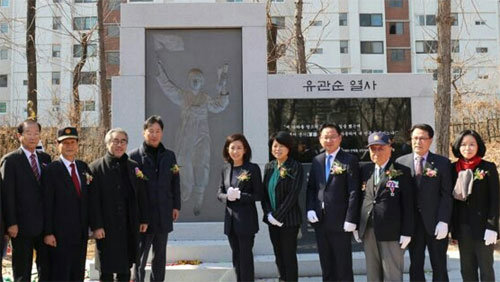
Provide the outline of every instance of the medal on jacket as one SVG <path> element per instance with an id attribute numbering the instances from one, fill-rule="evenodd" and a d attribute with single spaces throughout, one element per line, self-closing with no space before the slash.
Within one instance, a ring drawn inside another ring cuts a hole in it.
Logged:
<path id="1" fill-rule="evenodd" d="M 395 195 L 394 192 L 396 188 L 399 188 L 399 183 L 398 181 L 390 180 L 388 182 L 387 180 L 386 187 L 391 191 L 390 195 L 393 196 Z"/>

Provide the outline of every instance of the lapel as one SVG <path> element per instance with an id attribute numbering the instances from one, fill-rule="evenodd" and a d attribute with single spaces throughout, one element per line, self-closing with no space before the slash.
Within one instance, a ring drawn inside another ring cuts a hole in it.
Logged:
<path id="1" fill-rule="evenodd" d="M 127 159 L 126 163 L 128 175 L 130 182 L 131 185 L 133 189 L 135 196 L 137 193 L 136 180 L 135 178 L 137 177 L 135 173 L 135 167 L 132 167 L 128 159 Z"/>
<path id="2" fill-rule="evenodd" d="M 40 173 L 41 176 L 42 174 L 43 168 L 48 164 L 44 163 L 42 159 L 41 158 L 41 154 L 37 153 L 37 157 L 39 165 Z"/>
<path id="3" fill-rule="evenodd" d="M 20 147 L 18 150 L 18 152 L 21 156 L 22 162 L 22 167 L 23 165 L 26 172 L 32 179 L 34 181 L 37 183 L 39 183 L 39 182 L 36 178 L 31 167 L 30 161 L 29 160 L 24 152 Z M 37 155 L 38 157 L 38 154 Z"/>
<path id="4" fill-rule="evenodd" d="M 141 147 L 140 145 L 139 151 L 141 156 L 143 167 L 149 166 L 148 167 L 154 168 L 154 165 L 151 158 L 148 157 L 148 155 L 145 150 L 144 143 Z M 158 157 L 159 159 L 159 156 Z"/>
<path id="5" fill-rule="evenodd" d="M 71 191 L 71 193 L 77 196 L 76 189 L 73 183 L 71 176 L 66 167 L 62 159 L 59 159 L 57 163 L 58 163 L 59 171 L 60 175 L 62 176 L 64 181 L 66 185 Z M 83 182 L 81 177 L 80 175 L 81 182 Z M 82 185 L 80 182 L 80 187 L 82 187 Z M 79 169 L 77 165 L 77 169 L 80 170 L 80 167 Z"/>
<path id="6" fill-rule="evenodd" d="M 288 158 L 282 165 L 282 167 L 286 169 L 287 171 L 288 173 L 289 171 L 289 165 L 290 161 L 288 160 L 291 158 Z M 285 178 L 283 178 L 280 176 L 279 175 L 278 180 L 276 186 L 277 187 L 278 187 L 280 182 L 285 180 L 286 176 Z M 274 163 L 275 162 L 273 167 L 274 169 L 277 165 L 277 162 L 275 159 Z"/>
<path id="7" fill-rule="evenodd" d="M 336 163 L 340 163 L 338 164 L 343 165 L 343 152 L 341 148 L 337 153 L 334 160 L 333 160 L 331 164 L 331 168 L 333 168 L 333 165 Z M 333 174 L 330 173 L 327 180 L 326 185 L 327 186 L 331 183 L 333 178 Z M 326 166 L 324 161 L 323 163 L 323 171 L 325 171 Z M 331 169 L 330 170 L 331 172 Z"/>
<path id="8" fill-rule="evenodd" d="M 371 197 L 369 198 L 373 198 L 375 197 L 374 188 L 374 171 L 375 165 L 372 161 L 366 168 L 366 173 L 368 177 L 366 179 L 365 193 L 369 193 L 367 194 Z"/>
<path id="9" fill-rule="evenodd" d="M 78 172 L 80 179 L 80 184 L 82 196 L 87 193 L 87 180 L 85 168 L 82 162 L 75 160 L 76 165 L 78 170 Z"/>
<path id="10" fill-rule="evenodd" d="M 231 188 L 231 171 L 232 165 L 230 163 L 226 163 L 226 164 L 224 168 L 224 185 L 227 192 L 227 190 L 230 186 Z"/>
<path id="11" fill-rule="evenodd" d="M 386 186 L 386 184 L 389 179 L 389 178 L 386 173 L 389 169 L 391 169 L 392 162 L 391 158 L 384 168 L 382 175 L 380 177 L 379 184 L 378 182 L 377 188 L 377 192 L 376 196 L 378 197 L 384 190 Z"/>
<path id="12" fill-rule="evenodd" d="M 326 157 L 326 151 L 325 151 L 318 156 L 318 160 L 320 165 L 320 170 L 319 177 L 320 175 L 319 183 L 320 187 L 322 187 L 326 186 L 326 177 L 325 173 L 326 163 L 325 165 Z"/>

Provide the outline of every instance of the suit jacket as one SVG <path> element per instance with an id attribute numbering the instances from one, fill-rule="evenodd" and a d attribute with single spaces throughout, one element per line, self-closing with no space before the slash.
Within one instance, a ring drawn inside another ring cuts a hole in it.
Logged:
<path id="1" fill-rule="evenodd" d="M 106 254 L 106 260 L 102 259 L 100 260 L 102 272 L 110 272 L 123 273 L 129 268 L 128 264 L 136 263 L 139 240 L 139 225 L 148 223 L 149 218 L 148 207 L 148 197 L 146 189 L 144 185 L 144 180 L 138 177 L 135 172 L 135 168 L 138 168 L 138 164 L 126 156 L 127 176 L 132 187 L 133 193 L 128 195 L 127 207 L 124 207 L 122 201 L 119 200 L 121 196 L 121 169 L 115 158 L 111 157 L 107 152 L 105 156 L 91 163 L 89 167 L 93 178 L 92 188 L 89 193 L 90 207 L 90 226 L 93 231 L 100 228 L 104 228 L 105 234 L 105 238 L 96 241 L 98 248 L 101 252 Z M 132 244 L 125 255 L 130 256 L 127 258 L 120 257 L 124 248 L 128 243 Z M 124 217 L 124 208 L 128 208 L 128 218 Z M 123 236 L 123 232 L 128 229 L 130 233 L 126 236 Z M 129 263 L 123 263 L 124 258 Z M 132 238 L 129 241 L 127 237 Z"/>
<path id="2" fill-rule="evenodd" d="M 217 196 L 220 201 L 226 204 L 224 226 L 224 232 L 227 236 L 231 233 L 231 229 L 234 229 L 235 233 L 239 235 L 251 235 L 257 233 L 259 229 L 257 213 L 255 202 L 261 200 L 262 182 L 260 169 L 258 165 L 246 161 L 241 168 L 249 172 L 250 178 L 249 180 L 240 182 L 238 187 L 241 192 L 241 198 L 234 201 L 227 201 L 227 190 L 231 185 L 231 181 L 232 165 L 228 163 L 225 164 L 222 170 L 221 177 L 221 183 L 218 190 Z"/>
<path id="3" fill-rule="evenodd" d="M 418 184 L 415 178 L 414 155 L 413 153 L 405 155 L 397 159 L 396 162 L 410 169 L 415 189 L 415 206 L 417 210 L 421 215 L 427 233 L 432 236 L 434 235 L 436 224 L 441 221 L 445 223 L 450 224 L 453 203 L 452 192 L 452 184 L 450 166 L 450 161 L 445 157 L 429 152 L 424 168 L 423 174 L 421 178 L 420 184 Z M 435 171 L 438 173 L 435 176 L 427 175 L 427 171 Z"/>
<path id="4" fill-rule="evenodd" d="M 368 222 L 371 221 L 377 241 L 398 241 L 401 235 L 408 236 L 412 236 L 414 229 L 414 209 L 413 188 L 410 178 L 410 170 L 407 168 L 390 160 L 384 168 L 385 173 L 381 177 L 379 183 L 375 187 L 374 180 L 375 163 L 369 163 L 361 167 L 361 176 L 363 196 L 363 200 L 361 209 L 360 224 L 359 228 L 360 238 L 363 238 Z M 398 171 L 403 174 L 395 177 L 391 177 L 386 173 Z M 390 184 L 394 185 L 391 192 Z"/>
<path id="5" fill-rule="evenodd" d="M 344 232 L 343 226 L 344 221 L 359 224 L 360 187 L 359 182 L 359 169 L 358 162 L 355 156 L 347 153 L 340 149 L 331 167 L 337 164 L 342 167 L 343 172 L 339 174 L 330 174 L 327 181 L 325 178 L 325 153 L 321 153 L 313 159 L 308 182 L 306 198 L 306 207 L 307 211 L 312 210 L 316 211 L 319 221 L 323 221 L 324 213 L 329 215 L 326 217 L 328 221 L 325 226 L 329 229 L 336 232 Z M 324 209 L 322 209 L 322 202 L 324 202 Z"/>
<path id="6" fill-rule="evenodd" d="M 34 237 L 40 235 L 43 230 L 43 200 L 41 183 L 36 178 L 32 170 L 30 163 L 23 150 L 20 148 L 4 156 L 0 162 L 0 169 L 3 180 L 2 199 L 4 219 L 5 219 L 5 226 L 9 227 L 13 225 L 18 225 L 18 236 Z M 38 160 L 41 171 L 41 179 L 44 179 L 44 168 L 51 162 L 51 158 L 48 154 L 41 152 L 37 152 Z"/>
<path id="7" fill-rule="evenodd" d="M 264 212 L 263 221 L 269 224 L 267 218 L 267 214 L 271 213 L 274 218 L 283 224 L 284 227 L 295 226 L 300 226 L 302 219 L 302 214 L 298 199 L 300 193 L 303 185 L 303 176 L 304 176 L 302 164 L 290 158 L 288 158 L 282 165 L 286 170 L 286 174 L 285 178 L 280 176 L 275 188 L 276 208 L 273 212 L 268 191 L 268 185 L 274 170 L 277 166 L 277 161 L 273 160 L 265 165 L 264 174 L 264 179 L 261 205 Z"/>
<path id="8" fill-rule="evenodd" d="M 473 239 L 483 241 L 485 229 L 489 229 L 499 233 L 498 221 L 499 219 L 499 178 L 496 166 L 494 163 L 482 160 L 474 171 L 477 169 L 487 172 L 485 177 L 481 180 L 477 179 L 473 181 L 472 193 L 465 201 L 454 200 L 452 223 L 452 237 L 460 240 L 461 224 L 465 224 L 470 225 Z M 458 175 L 455 168 L 456 163 L 452 163 L 452 176 L 453 182 L 455 185 Z"/>
<path id="9" fill-rule="evenodd" d="M 138 163 L 139 167 L 149 180 L 145 182 L 149 197 L 149 210 L 150 218 L 147 233 L 170 233 L 173 229 L 172 209 L 176 209 L 180 210 L 181 206 L 180 193 L 180 180 L 179 173 L 175 173 L 171 170 L 173 166 L 177 164 L 175 154 L 171 151 L 164 148 L 161 143 L 157 157 L 157 162 L 155 165 L 154 157 L 147 153 L 143 144 L 142 146 L 134 150 L 130 154 L 130 158 Z"/>
<path id="10" fill-rule="evenodd" d="M 46 167 L 45 176 L 43 180 L 44 195 L 44 235 L 55 235 L 58 247 L 69 244 L 78 244 L 82 242 L 86 242 L 88 237 L 88 215 L 89 211 L 88 206 L 88 195 L 90 180 L 86 177 L 90 172 L 86 163 L 79 160 L 75 161 L 80 181 L 81 192 L 79 196 L 73 183 L 71 176 L 62 160 L 58 160 L 53 162 Z"/>

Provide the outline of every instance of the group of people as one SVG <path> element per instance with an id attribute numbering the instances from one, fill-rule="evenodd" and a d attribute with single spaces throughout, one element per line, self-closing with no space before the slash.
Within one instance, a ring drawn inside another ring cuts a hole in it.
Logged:
<path id="1" fill-rule="evenodd" d="M 425 281 L 424 270 L 425 248 L 429 251 L 434 281 L 448 281 L 446 258 L 449 232 L 458 241 L 463 279 L 467 281 L 494 281 L 493 249 L 498 237 L 499 197 L 499 180 L 495 164 L 483 159 L 487 148 L 478 133 L 472 130 L 461 131 L 451 148 L 458 161 L 452 163 L 446 158 L 430 152 L 434 131 L 428 124 L 415 124 L 411 130 L 412 153 L 393 159 L 390 137 L 382 132 L 372 133 L 367 140 L 371 162 L 360 166 L 356 157 L 341 150 L 342 132 L 336 124 L 324 124 L 319 130 L 319 142 L 324 150 L 313 159 L 307 182 L 305 213 L 310 224 L 314 227 L 324 281 L 353 281 L 351 238 L 364 244 L 368 281 L 399 281 L 403 280 L 404 252 L 408 247 L 410 255 L 410 281 Z M 129 281 L 132 277 L 131 270 L 134 265 L 133 280 L 145 281 L 145 268 L 151 248 L 153 254 L 150 281 L 164 281 L 168 235 L 180 213 L 180 170 L 174 153 L 162 146 L 163 122 L 159 116 L 152 116 L 143 123 L 143 145 L 127 154 L 128 134 L 120 128 L 111 129 L 105 136 L 106 154 L 89 165 L 77 159 L 79 135 L 75 127 L 66 127 L 57 131 L 58 160 L 52 161 L 49 155 L 36 149 L 40 139 L 41 125 L 33 120 L 27 119 L 17 127 L 20 148 L 4 156 L 0 162 L 1 214 L 0 232 L 11 241 L 13 274 L 16 281 L 30 281 L 34 249 L 39 278 L 43 281 L 80 281 L 84 280 L 87 243 L 90 236 L 97 241 L 97 265 L 101 281 Z M 225 204 L 224 230 L 232 250 L 233 263 L 238 281 L 254 281 L 253 247 L 255 235 L 259 229 L 256 201 L 260 201 L 274 251 L 280 281 L 298 281 L 297 239 L 303 216 L 299 198 L 305 175 L 302 165 L 291 157 L 294 147 L 294 138 L 283 130 L 271 136 L 270 149 L 274 159 L 265 165 L 263 178 L 259 166 L 251 162 L 252 150 L 244 134 L 232 134 L 226 138 L 222 154 L 225 161 L 216 197 Z M 9 240 L 0 240 L 2 245 Z"/>
<path id="2" fill-rule="evenodd" d="M 424 266 L 426 247 L 431 261 L 433 281 L 449 281 L 447 270 L 447 251 L 450 232 L 453 241 L 458 241 L 463 281 L 495 281 L 493 262 L 494 245 L 498 238 L 499 202 L 499 179 L 495 164 L 482 159 L 487 151 L 480 134 L 472 130 L 465 130 L 458 135 L 452 146 L 452 152 L 458 160 L 452 164 L 448 158 L 430 152 L 434 134 L 432 127 L 426 124 L 416 124 L 410 129 L 412 153 L 393 159 L 390 136 L 382 132 L 374 132 L 368 138 L 368 149 L 371 162 L 361 165 L 356 158 L 341 149 L 342 131 L 336 124 L 324 124 L 318 131 L 319 141 L 324 151 L 314 157 L 307 182 L 306 207 L 307 220 L 314 227 L 322 272 L 323 281 L 353 281 L 351 239 L 363 243 L 366 261 L 367 281 L 403 281 L 404 251 L 409 248 L 410 260 L 410 281 L 425 281 Z M 274 159 L 265 165 L 263 179 L 258 165 L 250 162 L 252 151 L 245 137 L 240 134 L 228 135 L 222 152 L 226 163 L 222 170 L 218 199 L 226 204 L 224 232 L 228 237 L 233 254 L 233 263 L 238 281 L 254 281 L 254 269 L 252 249 L 255 235 L 258 231 L 258 221 L 255 201 L 260 200 L 264 214 L 263 221 L 268 224 L 270 239 L 273 246 L 280 281 L 298 281 L 297 240 L 302 214 L 298 198 L 305 175 L 301 164 L 291 158 L 294 147 L 293 139 L 288 132 L 278 132 L 270 138 L 271 152 Z"/>
<path id="3" fill-rule="evenodd" d="M 179 217 L 180 203 L 179 171 L 174 153 L 162 146 L 163 122 L 159 116 L 152 116 L 144 122 L 144 144 L 127 155 L 128 134 L 119 128 L 108 130 L 104 140 L 107 149 L 105 155 L 88 165 L 77 158 L 79 137 L 76 127 L 66 127 L 57 131 L 58 160 L 52 161 L 49 155 L 36 149 L 40 139 L 41 125 L 35 121 L 27 119 L 18 126 L 17 133 L 21 145 L 19 149 L 5 155 L 1 161 L 1 234 L 6 234 L 8 240 L 2 240 L 2 244 L 11 241 L 13 277 L 15 281 L 31 281 L 33 254 L 36 250 L 36 263 L 39 281 L 83 281 L 85 277 L 85 266 L 88 240 L 90 236 L 96 239 L 97 252 L 96 261 L 101 281 L 131 281 L 131 268 L 135 265 L 133 278 L 137 281 L 145 281 L 145 268 L 151 247 L 153 252 L 151 281 L 163 281 L 165 274 L 167 234 L 173 230 L 173 222 Z"/>

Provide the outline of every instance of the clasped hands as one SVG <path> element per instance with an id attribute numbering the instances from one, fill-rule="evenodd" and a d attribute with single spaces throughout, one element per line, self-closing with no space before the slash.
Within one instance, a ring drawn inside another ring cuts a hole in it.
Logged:
<path id="1" fill-rule="evenodd" d="M 232 201 L 236 201 L 234 200 L 240 199 L 241 195 L 241 191 L 237 188 L 229 187 L 227 190 L 227 200 Z"/>

